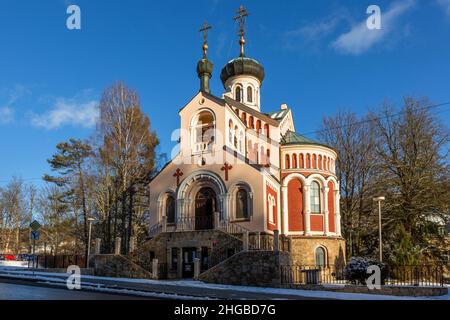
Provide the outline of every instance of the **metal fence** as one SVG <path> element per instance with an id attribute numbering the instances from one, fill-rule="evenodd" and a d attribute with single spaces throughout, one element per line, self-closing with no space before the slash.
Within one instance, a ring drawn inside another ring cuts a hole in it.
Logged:
<path id="1" fill-rule="evenodd" d="M 280 267 L 281 275 L 281 282 L 284 284 L 309 284 L 313 285 L 324 284 L 364 284 L 354 278 L 349 276 L 344 272 L 345 268 L 341 266 L 330 265 L 322 267 L 308 265 L 304 266 L 292 265 L 285 265 Z M 421 266 L 403 266 L 387 267 L 386 271 L 382 272 L 382 285 L 407 286 L 444 286 L 444 270 L 443 266 L 437 265 L 425 265 Z M 371 275 L 367 273 L 367 278 Z"/>
<path id="2" fill-rule="evenodd" d="M 52 268 L 66 268 L 72 265 L 76 265 L 82 268 L 86 268 L 86 257 L 83 255 L 36 255 L 30 262 L 30 267 L 37 268 L 43 268 L 47 269 Z"/>

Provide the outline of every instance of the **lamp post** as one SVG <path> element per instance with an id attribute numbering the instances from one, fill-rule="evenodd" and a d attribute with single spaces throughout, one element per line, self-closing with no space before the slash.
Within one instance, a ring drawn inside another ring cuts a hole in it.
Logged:
<path id="1" fill-rule="evenodd" d="M 383 261 L 382 252 L 382 227 L 381 208 L 381 202 L 384 201 L 385 201 L 385 197 L 381 196 L 379 197 L 373 198 L 374 203 L 375 202 L 378 202 L 379 216 L 379 257 L 381 263 Z"/>
<path id="2" fill-rule="evenodd" d="M 90 267 L 89 266 L 90 249 L 91 241 L 91 236 L 92 224 L 95 220 L 95 218 L 90 217 L 86 220 L 89 222 L 88 236 L 87 251 L 86 268 Z"/>

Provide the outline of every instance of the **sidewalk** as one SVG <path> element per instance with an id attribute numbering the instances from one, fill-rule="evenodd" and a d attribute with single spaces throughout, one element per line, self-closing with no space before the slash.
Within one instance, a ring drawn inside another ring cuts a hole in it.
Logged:
<path id="1" fill-rule="evenodd" d="M 325 291 L 318 291 L 283 289 L 209 284 L 198 281 L 186 280 L 167 281 L 163 280 L 129 279 L 119 278 L 110 278 L 82 275 L 81 280 L 82 289 L 107 292 L 125 292 L 135 295 L 144 295 L 149 294 L 160 295 L 166 298 L 181 299 L 214 299 L 237 300 L 241 299 L 260 300 L 271 300 L 275 299 L 292 300 L 320 300 L 327 299 L 362 300 L 449 300 L 450 296 L 434 297 L 421 297 L 417 298 L 348 293 Z M 19 279 L 25 279 L 33 281 L 37 281 L 44 284 L 55 284 L 60 286 L 64 286 L 68 275 L 42 272 L 35 272 L 34 274 L 25 270 L 0 270 L 0 278 Z"/>

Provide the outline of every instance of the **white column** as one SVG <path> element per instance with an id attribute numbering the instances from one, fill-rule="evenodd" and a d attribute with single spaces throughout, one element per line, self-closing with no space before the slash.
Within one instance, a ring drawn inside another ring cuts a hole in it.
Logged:
<path id="1" fill-rule="evenodd" d="M 283 221 L 282 232 L 283 234 L 287 234 L 289 231 L 289 227 L 288 222 L 289 224 L 288 218 L 289 220 L 288 203 L 288 188 L 285 186 L 283 186 L 282 189 L 283 207 L 282 211 Z"/>
<path id="2" fill-rule="evenodd" d="M 310 233 L 311 228 L 310 227 L 310 215 L 311 211 L 310 200 L 310 187 L 309 185 L 305 185 L 303 189 L 304 189 L 304 203 L 305 209 L 304 207 L 305 217 L 305 235 L 309 235 Z"/>
<path id="3" fill-rule="evenodd" d="M 159 264 L 158 263 L 158 259 L 153 259 L 152 262 L 152 275 L 153 279 L 158 279 L 159 277 L 159 272 L 158 268 Z"/>
<path id="4" fill-rule="evenodd" d="M 184 207 L 184 199 L 177 199 L 176 214 L 176 228 L 178 229 L 182 229 L 184 226 L 184 222 L 183 220 L 185 216 Z"/>
<path id="5" fill-rule="evenodd" d="M 324 233 L 327 237 L 329 234 L 329 214 L 328 201 L 328 197 L 329 187 L 324 187 L 323 190 L 323 203 L 324 211 L 323 209 L 324 215 Z"/>
<path id="6" fill-rule="evenodd" d="M 228 193 L 226 193 L 222 195 L 223 210 L 222 215 L 222 219 L 226 221 L 229 221 L 230 219 L 230 194 Z"/>
<path id="7" fill-rule="evenodd" d="M 335 222 L 336 234 L 339 236 L 341 236 L 341 224 L 340 205 L 340 194 L 339 190 L 335 190 Z"/>

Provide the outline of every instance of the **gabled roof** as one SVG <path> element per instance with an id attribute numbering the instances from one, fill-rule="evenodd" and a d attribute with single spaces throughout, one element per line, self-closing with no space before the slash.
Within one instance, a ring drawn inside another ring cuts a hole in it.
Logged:
<path id="1" fill-rule="evenodd" d="M 268 115 L 260 112 L 241 103 L 227 96 L 223 96 L 226 103 L 247 113 L 256 117 L 273 126 L 278 127 L 280 122 L 272 118 Z"/>
<path id="2" fill-rule="evenodd" d="M 288 115 L 291 110 L 292 109 L 283 109 L 285 110 L 280 110 L 273 112 L 269 112 L 268 115 L 273 119 L 281 121 L 283 119 Z"/>
<path id="3" fill-rule="evenodd" d="M 281 141 L 281 145 L 314 145 L 323 146 L 332 149 L 332 148 L 324 144 L 308 138 L 295 132 L 289 130 L 286 133 L 282 138 Z"/>
<path id="4" fill-rule="evenodd" d="M 201 91 L 201 94 L 205 97 L 213 101 L 222 106 L 228 105 L 239 109 L 249 114 L 254 116 L 271 125 L 277 127 L 279 126 L 282 119 L 273 119 L 270 115 L 260 112 L 241 103 L 236 101 L 228 96 L 224 96 L 224 100 L 211 94 Z M 184 106 L 178 111 L 180 112 L 190 103 L 197 97 L 199 93 L 198 93 Z M 286 111 L 285 109 L 281 111 Z"/>

